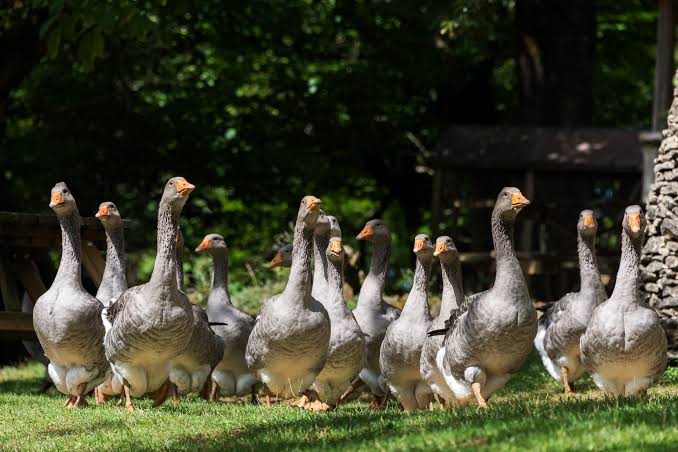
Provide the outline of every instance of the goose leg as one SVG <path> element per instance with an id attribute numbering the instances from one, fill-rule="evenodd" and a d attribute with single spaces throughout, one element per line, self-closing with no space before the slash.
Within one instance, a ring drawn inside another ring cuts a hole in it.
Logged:
<path id="1" fill-rule="evenodd" d="M 350 394 L 354 392 L 356 387 L 357 387 L 358 383 L 362 381 L 359 376 L 355 376 L 357 377 L 352 381 L 351 382 L 349 386 L 346 390 L 340 397 L 338 401 L 337 405 L 344 401 Z"/>
<path id="2" fill-rule="evenodd" d="M 260 404 L 259 403 L 257 396 L 255 384 L 254 383 L 251 387 L 251 403 L 256 405 Z"/>
<path id="3" fill-rule="evenodd" d="M 214 402 L 216 400 L 216 396 L 219 388 L 218 384 L 214 381 L 211 381 L 211 390 L 209 396 L 209 400 L 210 402 Z"/>
<path id="4" fill-rule="evenodd" d="M 82 383 L 78 388 L 78 394 L 72 406 L 73 407 L 83 407 L 88 406 L 88 404 L 85 397 L 85 392 L 87 384 L 86 383 Z"/>
<path id="5" fill-rule="evenodd" d="M 573 392 L 572 387 L 571 387 L 568 379 L 569 375 L 569 371 L 567 367 L 561 367 L 562 382 L 563 382 L 565 393 L 567 395 L 571 395 Z"/>
<path id="6" fill-rule="evenodd" d="M 123 380 L 123 388 L 125 403 L 125 410 L 128 412 L 133 412 L 135 409 L 132 403 L 131 398 L 129 383 L 125 380 Z"/>
<path id="7" fill-rule="evenodd" d="M 481 408 L 488 409 L 489 407 L 486 402 L 481 393 L 481 384 L 477 382 L 471 384 L 471 386 L 475 397 L 478 404 Z"/>
<path id="8" fill-rule="evenodd" d="M 69 395 L 63 405 L 63 406 L 68 408 L 72 407 L 72 406 L 75 401 L 75 396 Z"/>
<path id="9" fill-rule="evenodd" d="M 266 404 L 269 409 L 272 406 L 270 394 L 267 394 L 266 397 Z"/>
<path id="10" fill-rule="evenodd" d="M 151 397 L 154 401 L 154 406 L 158 406 L 162 404 L 167 398 L 170 387 L 170 385 L 175 386 L 170 382 L 168 378 L 158 389 L 151 394 Z"/>
<path id="11" fill-rule="evenodd" d="M 179 402 L 179 398 L 178 389 L 176 385 L 170 382 L 169 387 L 169 393 L 171 397 L 173 404 L 178 404 Z"/>

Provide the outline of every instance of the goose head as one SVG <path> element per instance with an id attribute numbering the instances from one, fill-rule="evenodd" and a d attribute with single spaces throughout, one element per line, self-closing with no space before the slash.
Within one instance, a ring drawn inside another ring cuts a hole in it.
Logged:
<path id="1" fill-rule="evenodd" d="M 331 237 L 330 241 L 326 250 L 326 255 L 328 260 L 334 262 L 342 262 L 344 258 L 344 250 L 342 240 L 340 237 Z"/>
<path id="2" fill-rule="evenodd" d="M 211 234 L 207 234 L 200 243 L 194 250 L 197 254 L 198 253 L 206 251 L 213 255 L 219 253 L 228 253 L 228 248 L 224 238 L 218 234 L 213 233 Z"/>
<path id="3" fill-rule="evenodd" d="M 438 256 L 441 261 L 450 262 L 454 261 L 459 259 L 459 253 L 454 242 L 451 237 L 447 236 L 441 236 L 436 239 L 436 243 L 435 250 L 433 254 L 434 256 Z"/>
<path id="4" fill-rule="evenodd" d="M 304 223 L 305 229 L 310 230 L 314 230 L 320 215 L 320 210 L 321 200 L 313 195 L 307 195 L 302 198 L 297 216 L 297 220 Z"/>
<path id="5" fill-rule="evenodd" d="M 357 236 L 357 240 L 367 240 L 373 242 L 379 242 L 387 240 L 390 238 L 390 232 L 386 224 L 380 219 L 374 219 L 367 222 L 361 232 Z"/>
<path id="6" fill-rule="evenodd" d="M 327 217 L 329 221 L 330 225 L 330 236 L 333 237 L 341 237 L 341 229 L 338 221 L 336 217 L 334 216 L 328 215 Z"/>
<path id="7" fill-rule="evenodd" d="M 54 210 L 57 215 L 67 215 L 77 211 L 77 207 L 76 202 L 72 194 L 64 182 L 58 182 L 51 190 L 50 207 Z"/>
<path id="8" fill-rule="evenodd" d="M 429 236 L 426 234 L 419 234 L 415 236 L 413 251 L 418 257 L 431 257 L 434 251 L 434 247 Z"/>
<path id="9" fill-rule="evenodd" d="M 624 230 L 631 238 L 638 239 L 644 234 L 646 223 L 645 217 L 641 207 L 637 205 L 631 205 L 626 208 L 622 224 Z"/>
<path id="10" fill-rule="evenodd" d="M 331 224 L 328 215 L 320 208 L 317 221 L 314 230 L 314 234 L 317 236 L 323 236 L 329 232 L 331 228 Z"/>
<path id="11" fill-rule="evenodd" d="M 195 186 L 182 177 L 173 177 L 166 182 L 162 197 L 161 202 L 168 203 L 174 205 L 176 211 L 180 211 L 183 207 L 190 194 L 195 188 Z"/>
<path id="12" fill-rule="evenodd" d="M 517 187 L 504 187 L 499 194 L 493 211 L 503 219 L 511 221 L 515 220 L 516 215 L 522 210 L 522 208 L 530 204 L 530 202 L 521 192 Z"/>
<path id="13" fill-rule="evenodd" d="M 118 226 L 122 224 L 122 219 L 116 205 L 112 202 L 102 202 L 99 206 L 97 213 L 96 212 L 95 217 L 99 219 L 106 229 L 107 228 L 113 226 Z"/>
<path id="14" fill-rule="evenodd" d="M 589 209 L 581 210 L 579 217 L 577 225 L 577 230 L 579 234 L 583 237 L 594 237 L 597 231 L 598 224 L 593 211 Z"/>
<path id="15" fill-rule="evenodd" d="M 269 262 L 268 266 L 269 270 L 279 266 L 286 267 L 290 267 L 292 262 L 292 253 L 293 249 L 292 244 L 286 244 L 279 249 L 273 259 Z"/>

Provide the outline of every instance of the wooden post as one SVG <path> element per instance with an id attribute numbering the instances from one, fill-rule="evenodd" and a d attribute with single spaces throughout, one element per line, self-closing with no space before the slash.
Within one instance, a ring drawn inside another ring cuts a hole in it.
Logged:
<path id="1" fill-rule="evenodd" d="M 652 131 L 659 131 L 666 127 L 667 112 L 672 99 L 672 85 L 673 69 L 674 63 L 673 58 L 675 43 L 676 11 L 676 6 L 673 0 L 658 0 L 658 11 L 657 30 L 654 92 L 652 116 Z"/>
<path id="2" fill-rule="evenodd" d="M 16 283 L 16 279 L 12 270 L 8 251 L 4 248 L 0 250 L 0 289 L 2 296 L 2 300 L 6 311 L 21 311 L 21 301 L 19 297 Z"/>

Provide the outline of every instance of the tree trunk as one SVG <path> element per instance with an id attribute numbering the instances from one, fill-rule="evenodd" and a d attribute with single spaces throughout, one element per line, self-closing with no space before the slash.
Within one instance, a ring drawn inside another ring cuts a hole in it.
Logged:
<path id="1" fill-rule="evenodd" d="M 594 0 L 553 1 L 543 0 L 517 0 L 515 8 L 515 25 L 517 45 L 516 65 L 520 103 L 520 119 L 523 124 L 570 126 L 591 124 L 593 105 L 592 96 L 596 27 Z"/>

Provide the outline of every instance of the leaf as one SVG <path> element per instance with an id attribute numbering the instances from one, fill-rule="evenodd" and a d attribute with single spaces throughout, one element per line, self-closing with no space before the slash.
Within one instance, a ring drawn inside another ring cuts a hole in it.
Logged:
<path id="1" fill-rule="evenodd" d="M 47 54 L 49 58 L 54 58 L 58 55 L 60 46 L 61 38 L 61 27 L 56 27 L 47 35 Z"/>

